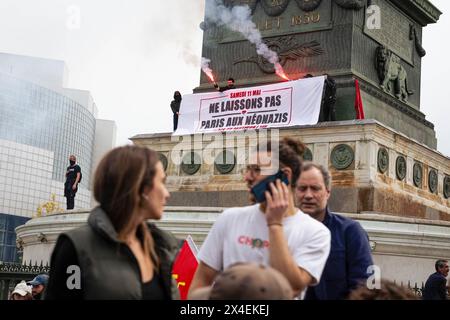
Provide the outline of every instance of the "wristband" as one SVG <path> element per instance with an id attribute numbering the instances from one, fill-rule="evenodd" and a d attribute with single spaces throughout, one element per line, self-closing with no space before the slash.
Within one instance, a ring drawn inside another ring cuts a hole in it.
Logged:
<path id="1" fill-rule="evenodd" d="M 274 222 L 275 223 L 268 223 L 267 226 L 269 227 L 274 225 L 281 226 L 282 228 L 283 224 L 282 223 L 278 223 Z"/>

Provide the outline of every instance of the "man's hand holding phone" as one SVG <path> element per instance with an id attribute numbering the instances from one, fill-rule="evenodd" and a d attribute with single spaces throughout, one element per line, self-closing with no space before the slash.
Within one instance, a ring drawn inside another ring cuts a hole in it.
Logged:
<path id="1" fill-rule="evenodd" d="M 286 184 L 281 182 L 278 178 L 275 183 L 271 182 L 270 184 L 270 192 L 265 190 L 266 204 L 266 217 L 268 226 L 277 225 L 282 226 L 283 217 L 289 205 L 289 190 Z"/>

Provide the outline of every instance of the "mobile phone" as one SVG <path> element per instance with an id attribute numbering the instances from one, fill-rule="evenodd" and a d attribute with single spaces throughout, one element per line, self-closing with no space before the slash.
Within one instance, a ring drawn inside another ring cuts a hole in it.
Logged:
<path id="1" fill-rule="evenodd" d="M 270 193 L 270 184 L 271 182 L 275 184 L 277 179 L 279 179 L 284 183 L 289 186 L 289 182 L 288 179 L 286 175 L 283 171 L 279 170 L 276 174 L 270 176 L 261 181 L 251 189 L 251 192 L 254 196 L 257 203 L 261 203 L 266 201 L 265 192 L 265 191 L 269 191 Z"/>

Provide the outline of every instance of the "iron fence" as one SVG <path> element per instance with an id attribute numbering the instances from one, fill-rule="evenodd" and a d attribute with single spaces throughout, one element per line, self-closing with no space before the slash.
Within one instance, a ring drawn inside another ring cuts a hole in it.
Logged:
<path id="1" fill-rule="evenodd" d="M 28 265 L 24 264 L 12 263 L 0 263 L 0 300 L 5 300 L 9 299 L 10 295 L 17 283 L 23 280 L 28 281 L 32 280 L 36 275 L 46 273 L 48 274 L 50 268 L 47 263 L 45 266 L 41 263 L 40 265 L 29 263 Z"/>
<path id="2" fill-rule="evenodd" d="M 412 281 L 407 281 L 409 282 L 405 285 L 402 281 L 400 284 L 401 287 L 405 287 L 412 291 L 417 297 L 422 298 L 423 295 L 423 291 L 425 286 L 423 282 L 422 282 L 420 286 L 419 286 L 417 282 L 414 283 L 414 287 L 411 282 Z M 394 283 L 396 283 L 395 280 Z"/>

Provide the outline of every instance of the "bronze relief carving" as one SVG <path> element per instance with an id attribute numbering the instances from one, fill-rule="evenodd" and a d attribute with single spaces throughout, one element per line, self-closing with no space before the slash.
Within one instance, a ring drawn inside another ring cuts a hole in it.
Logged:
<path id="1" fill-rule="evenodd" d="M 435 169 L 431 169 L 429 172 L 428 181 L 429 189 L 431 193 L 436 193 L 438 186 L 438 175 L 436 170 Z"/>
<path id="2" fill-rule="evenodd" d="M 234 168 L 236 164 L 236 160 L 235 156 L 233 152 L 228 150 L 223 150 L 216 158 L 214 164 L 218 172 L 222 174 L 227 174 L 231 172 Z"/>
<path id="3" fill-rule="evenodd" d="M 224 4 L 226 7 L 230 7 L 247 5 L 250 7 L 252 14 L 253 14 L 256 8 L 257 4 L 259 0 L 224 0 Z"/>
<path id="4" fill-rule="evenodd" d="M 282 14 L 286 9 L 288 5 L 290 0 L 260 0 L 262 6 L 266 14 L 270 16 L 278 16 Z"/>
<path id="5" fill-rule="evenodd" d="M 365 6 L 366 0 L 334 0 L 339 6 L 346 9 L 359 10 Z"/>
<path id="6" fill-rule="evenodd" d="M 450 197 L 450 176 L 446 176 L 444 179 L 443 184 L 443 194 L 446 199 L 449 199 Z"/>
<path id="7" fill-rule="evenodd" d="M 312 151 L 308 148 L 306 148 L 303 155 L 303 160 L 306 161 L 313 161 L 313 156 Z"/>
<path id="8" fill-rule="evenodd" d="M 307 12 L 312 11 L 318 8 L 321 3 L 322 0 L 296 0 L 297 3 L 300 9 Z"/>
<path id="9" fill-rule="evenodd" d="M 422 186 L 423 176 L 423 169 L 421 164 L 419 163 L 415 163 L 413 167 L 413 181 L 415 186 L 419 188 L 423 187 Z"/>
<path id="10" fill-rule="evenodd" d="M 288 60 L 297 60 L 301 58 L 308 57 L 317 56 L 323 54 L 324 52 L 320 45 L 317 41 L 313 41 L 299 45 L 295 43 L 294 37 L 280 37 L 280 38 L 270 41 L 266 43 L 269 48 L 274 51 L 279 55 L 280 63 L 283 67 Z M 268 61 L 264 58 L 258 55 L 253 56 L 236 61 L 233 63 L 234 65 L 245 62 L 252 63 L 256 63 L 261 70 L 267 74 L 271 74 L 275 72 L 273 64 Z"/>
<path id="11" fill-rule="evenodd" d="M 168 166 L 168 160 L 166 156 L 162 153 L 158 153 L 159 157 L 159 159 L 161 162 L 163 166 L 164 171 L 166 171 Z"/>
<path id="12" fill-rule="evenodd" d="M 185 173 L 189 175 L 193 175 L 198 172 L 201 166 L 201 158 L 199 154 L 193 151 L 192 151 L 188 153 L 187 153 L 183 156 L 181 166 L 181 170 Z"/>
<path id="13" fill-rule="evenodd" d="M 332 165 L 338 170 L 344 170 L 348 168 L 353 163 L 354 159 L 354 152 L 352 148 L 348 145 L 344 144 L 340 144 L 335 147 L 332 151 L 330 156 Z"/>
<path id="14" fill-rule="evenodd" d="M 378 168 L 380 172 L 384 174 L 388 170 L 389 166 L 389 156 L 388 152 L 386 148 L 380 148 L 378 152 Z"/>
<path id="15" fill-rule="evenodd" d="M 408 76 L 406 70 L 400 63 L 401 59 L 390 50 L 383 46 L 379 46 L 376 51 L 376 67 L 380 81 L 380 86 L 382 90 L 390 95 L 392 91 L 396 97 L 403 102 L 407 102 L 410 95 L 414 94 L 414 92 L 409 90 L 408 85 Z"/>
<path id="16" fill-rule="evenodd" d="M 399 180 L 401 181 L 405 179 L 407 170 L 407 165 L 406 160 L 404 156 L 398 156 L 397 160 L 396 161 L 396 175 L 398 179 Z"/>

